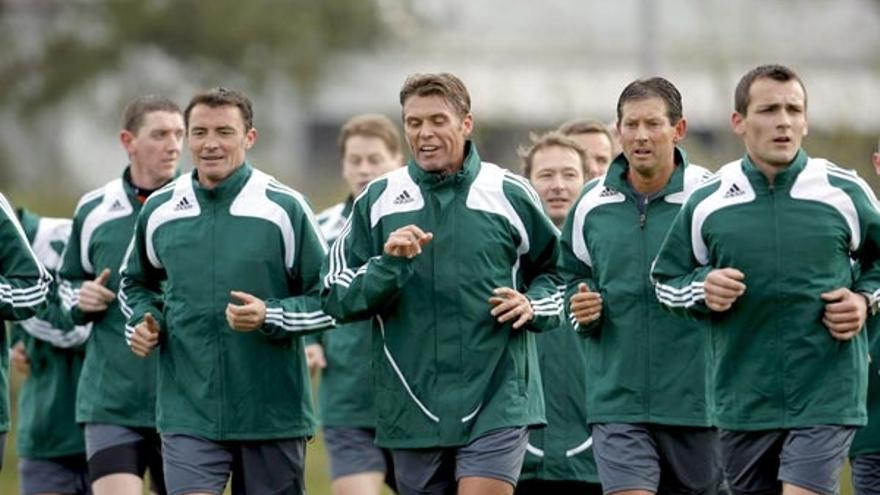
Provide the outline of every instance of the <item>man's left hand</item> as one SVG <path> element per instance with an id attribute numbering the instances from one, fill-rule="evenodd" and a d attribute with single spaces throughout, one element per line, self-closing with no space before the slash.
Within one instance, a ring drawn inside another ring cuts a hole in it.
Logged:
<path id="1" fill-rule="evenodd" d="M 511 320 L 515 320 L 512 325 L 513 329 L 517 330 L 534 318 L 534 311 L 530 302 L 526 296 L 508 286 L 494 289 L 493 295 L 489 300 L 490 304 L 495 307 L 491 311 L 492 316 L 494 316 L 499 323 L 505 323 Z"/>
<path id="2" fill-rule="evenodd" d="M 265 322 L 266 308 L 264 301 L 248 293 L 237 291 L 231 291 L 230 296 L 243 304 L 238 304 L 228 303 L 225 314 L 227 321 L 230 327 L 235 330 L 245 332 L 250 332 L 261 328 Z"/>
<path id="3" fill-rule="evenodd" d="M 822 320 L 824 325 L 828 328 L 833 338 L 844 341 L 854 338 L 864 326 L 867 315 L 867 300 L 863 295 L 853 292 L 846 288 L 840 288 L 835 290 L 821 294 L 822 300 L 826 302 L 824 315 Z"/>

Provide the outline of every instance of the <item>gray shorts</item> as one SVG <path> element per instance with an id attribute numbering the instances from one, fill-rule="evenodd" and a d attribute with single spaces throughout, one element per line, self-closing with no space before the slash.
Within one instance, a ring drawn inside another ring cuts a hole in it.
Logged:
<path id="1" fill-rule="evenodd" d="M 645 490 L 656 493 L 716 494 L 721 481 L 721 465 L 719 457 L 718 432 L 715 428 L 675 426 L 651 424 L 601 423 L 592 425 L 593 447 L 598 473 L 605 494 L 628 490 Z"/>
<path id="2" fill-rule="evenodd" d="M 88 465 L 84 455 L 78 455 L 47 459 L 21 458 L 18 463 L 20 495 L 32 495 L 48 493 L 79 495 L 87 495 L 91 494 L 88 473 Z"/>
<path id="3" fill-rule="evenodd" d="M 304 438 L 257 441 L 214 441 L 182 434 L 162 434 L 162 440 L 166 486 L 169 495 L 178 495 L 192 492 L 223 493 L 228 480 L 232 476 L 231 491 L 233 495 L 246 494 L 301 495 L 305 493 L 304 463 L 305 459 L 305 442 Z"/>
<path id="4" fill-rule="evenodd" d="M 862 454 L 851 459 L 852 475 L 852 482 L 855 495 L 880 495 L 880 454 Z"/>
<path id="5" fill-rule="evenodd" d="M 732 493 L 753 495 L 781 493 L 780 482 L 788 483 L 817 493 L 831 495 L 839 493 L 839 480 L 846 456 L 856 430 L 854 427 L 835 425 L 821 425 L 805 428 L 752 431 L 721 431 L 721 440 L 725 475 Z"/>
<path id="6" fill-rule="evenodd" d="M 331 479 L 335 480 L 345 476 L 369 472 L 387 473 L 389 465 L 386 459 L 391 453 L 375 445 L 375 430 L 364 428 L 332 427 L 325 427 L 323 431 L 324 435 L 324 442 L 329 456 Z"/>
<path id="7" fill-rule="evenodd" d="M 458 480 L 465 477 L 480 477 L 500 480 L 515 486 L 520 474 L 528 440 L 528 431 L 524 426 L 493 430 L 465 445 L 460 447 L 417 449 L 392 449 L 393 459 L 398 491 L 399 495 L 442 495 L 455 493 Z"/>
<path id="8" fill-rule="evenodd" d="M 118 425 L 102 423 L 86 423 L 84 430 L 86 449 L 86 455 L 87 459 L 91 459 L 96 453 L 109 448 L 133 443 L 142 442 L 147 440 L 140 432 L 135 429 L 129 427 Z"/>

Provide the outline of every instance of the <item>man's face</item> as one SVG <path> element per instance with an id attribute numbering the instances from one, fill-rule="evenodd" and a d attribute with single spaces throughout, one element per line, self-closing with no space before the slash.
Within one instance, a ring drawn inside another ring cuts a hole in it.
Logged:
<path id="1" fill-rule="evenodd" d="M 803 137 L 807 135 L 806 103 L 804 91 L 796 79 L 783 82 L 761 77 L 753 82 L 749 91 L 750 101 L 745 115 L 734 112 L 731 119 L 734 132 L 743 139 L 747 151 L 752 160 L 757 164 L 776 168 L 788 166 L 794 158 L 801 146 Z"/>
<path id="2" fill-rule="evenodd" d="M 342 162 L 342 174 L 350 189 L 352 195 L 357 197 L 368 183 L 377 177 L 402 165 L 402 156 L 398 153 L 392 153 L 388 148 L 383 140 L 375 136 L 353 135 L 346 139 L 344 146 L 345 151 Z"/>
<path id="3" fill-rule="evenodd" d="M 604 175 L 607 171 L 613 158 L 612 153 L 612 143 L 606 135 L 600 132 L 589 132 L 587 133 L 573 134 L 568 136 L 587 150 L 587 167 L 589 174 L 589 179 Z"/>
<path id="4" fill-rule="evenodd" d="M 558 146 L 548 146 L 535 152 L 532 158 L 532 166 L 529 178 L 540 198 L 548 215 L 556 225 L 561 225 L 564 221 L 569 210 L 576 199 L 585 181 L 582 165 L 579 155 L 570 148 Z"/>
<path id="5" fill-rule="evenodd" d="M 874 167 L 875 172 L 879 177 L 880 175 L 880 151 L 873 153 L 872 159 Z"/>
<path id="6" fill-rule="evenodd" d="M 142 124 L 135 133 L 125 130 L 121 131 L 120 138 L 129 156 L 132 167 L 136 169 L 138 176 L 146 178 L 151 184 L 137 184 L 141 187 L 157 187 L 167 182 L 173 178 L 181 155 L 184 133 L 184 123 L 182 115 L 178 112 L 154 111 L 144 115 Z"/>
<path id="7" fill-rule="evenodd" d="M 665 103 L 659 96 L 629 101 L 623 104 L 621 118 L 618 124 L 623 152 L 634 172 L 646 177 L 653 177 L 657 171 L 669 166 L 674 166 L 674 147 L 684 137 L 686 130 L 686 122 L 684 118 L 673 124 L 669 120 Z"/>
<path id="8" fill-rule="evenodd" d="M 200 183 L 207 188 L 213 188 L 232 174 L 243 164 L 247 150 L 252 147 L 256 139 L 256 129 L 245 129 L 244 119 L 238 107 L 231 105 L 213 107 L 198 103 L 191 110 L 189 119 L 188 142 L 194 163 L 197 169 Z"/>
<path id="9" fill-rule="evenodd" d="M 403 107 L 403 117 L 406 139 L 416 163 L 425 171 L 452 174 L 460 169 L 464 160 L 465 142 L 470 135 L 473 127 L 472 115 L 468 114 L 462 120 L 443 96 L 435 95 L 420 96 L 414 95 L 406 100 Z"/>

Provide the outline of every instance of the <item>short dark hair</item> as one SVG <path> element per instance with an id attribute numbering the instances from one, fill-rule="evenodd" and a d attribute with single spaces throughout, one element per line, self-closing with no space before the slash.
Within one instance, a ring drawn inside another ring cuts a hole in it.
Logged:
<path id="1" fill-rule="evenodd" d="M 642 100 L 656 97 L 660 99 L 665 103 L 667 116 L 671 125 L 675 125 L 683 117 L 683 110 L 681 94 L 678 90 L 671 82 L 664 78 L 660 77 L 651 77 L 653 78 L 635 80 L 626 86 L 620 95 L 617 104 L 617 119 L 619 124 L 622 118 L 622 112 L 624 104 L 630 101 Z"/>
<path id="2" fill-rule="evenodd" d="M 363 136 L 372 137 L 380 139 L 392 154 L 401 154 L 401 139 L 397 128 L 389 118 L 384 115 L 378 114 L 363 114 L 351 118 L 341 128 L 338 139 L 338 143 L 341 154 L 345 154 L 346 143 L 349 138 L 355 136 Z"/>
<path id="3" fill-rule="evenodd" d="M 517 153 L 522 162 L 522 173 L 526 178 L 530 178 L 533 166 L 532 161 L 536 153 L 543 149 L 553 147 L 558 147 L 570 149 L 576 153 L 580 161 L 582 170 L 585 178 L 589 175 L 587 164 L 587 154 L 585 149 L 575 141 L 569 137 L 557 131 L 551 131 L 541 135 L 530 133 L 530 145 L 527 147 L 519 147 Z"/>
<path id="4" fill-rule="evenodd" d="M 180 107 L 170 99 L 156 95 L 151 94 L 138 97 L 128 103 L 123 113 L 123 128 L 131 133 L 136 134 L 143 124 L 145 116 L 150 113 L 160 111 L 179 114 L 182 113 Z"/>
<path id="5" fill-rule="evenodd" d="M 739 81 L 736 87 L 734 95 L 734 107 L 736 112 L 745 116 L 750 102 L 750 90 L 755 81 L 759 79 L 766 78 L 781 82 L 787 82 L 791 80 L 797 81 L 801 87 L 804 93 L 804 103 L 806 107 L 807 92 L 802 80 L 793 70 L 785 66 L 776 64 L 769 64 L 756 67 L 745 74 Z"/>
<path id="6" fill-rule="evenodd" d="M 239 109 L 245 126 L 245 133 L 253 128 L 253 110 L 251 101 L 242 93 L 238 91 L 222 87 L 215 87 L 198 93 L 192 97 L 184 112 L 184 118 L 187 129 L 189 129 L 189 119 L 192 109 L 199 104 L 203 104 L 213 108 L 224 106 L 234 106 Z"/>
<path id="7" fill-rule="evenodd" d="M 437 95 L 443 97 L 462 119 L 471 112 L 471 102 L 467 88 L 459 78 L 449 73 L 429 73 L 427 74 L 413 74 L 407 77 L 400 91 L 400 103 L 402 107 L 411 96 L 422 96 Z"/>

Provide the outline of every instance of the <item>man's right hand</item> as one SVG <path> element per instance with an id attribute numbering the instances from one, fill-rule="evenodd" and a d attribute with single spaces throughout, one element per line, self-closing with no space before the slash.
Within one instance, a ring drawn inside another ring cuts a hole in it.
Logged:
<path id="1" fill-rule="evenodd" d="M 327 364 L 322 344 L 314 343 L 305 346 L 306 363 L 311 375 L 314 376 L 317 372 L 319 370 L 326 368 Z"/>
<path id="2" fill-rule="evenodd" d="M 110 268 L 106 268 L 92 281 L 85 281 L 80 288 L 78 306 L 82 311 L 91 313 L 105 311 L 109 305 L 115 298 L 115 293 L 105 287 L 109 280 L 111 273 Z"/>
<path id="3" fill-rule="evenodd" d="M 570 309 L 571 313 L 580 324 L 589 324 L 599 319 L 601 315 L 603 301 L 600 293 L 590 291 L 589 287 L 584 283 L 579 283 L 577 292 L 570 297 Z"/>
<path id="4" fill-rule="evenodd" d="M 423 246 L 430 242 L 433 238 L 433 234 L 424 232 L 416 225 L 411 224 L 400 228 L 391 233 L 384 246 L 384 252 L 391 256 L 411 258 L 421 254 Z"/>
<path id="5" fill-rule="evenodd" d="M 708 274 L 704 282 L 705 305 L 711 310 L 718 312 L 722 312 L 730 309 L 736 300 L 743 295 L 746 290 L 746 285 L 742 282 L 746 276 L 739 270 L 732 268 L 723 268 L 713 270 Z"/>
<path id="6" fill-rule="evenodd" d="M 146 313 L 142 322 L 135 326 L 133 334 L 130 339 L 130 348 L 135 354 L 141 357 L 145 357 L 158 345 L 160 328 L 156 321 L 150 313 Z"/>

